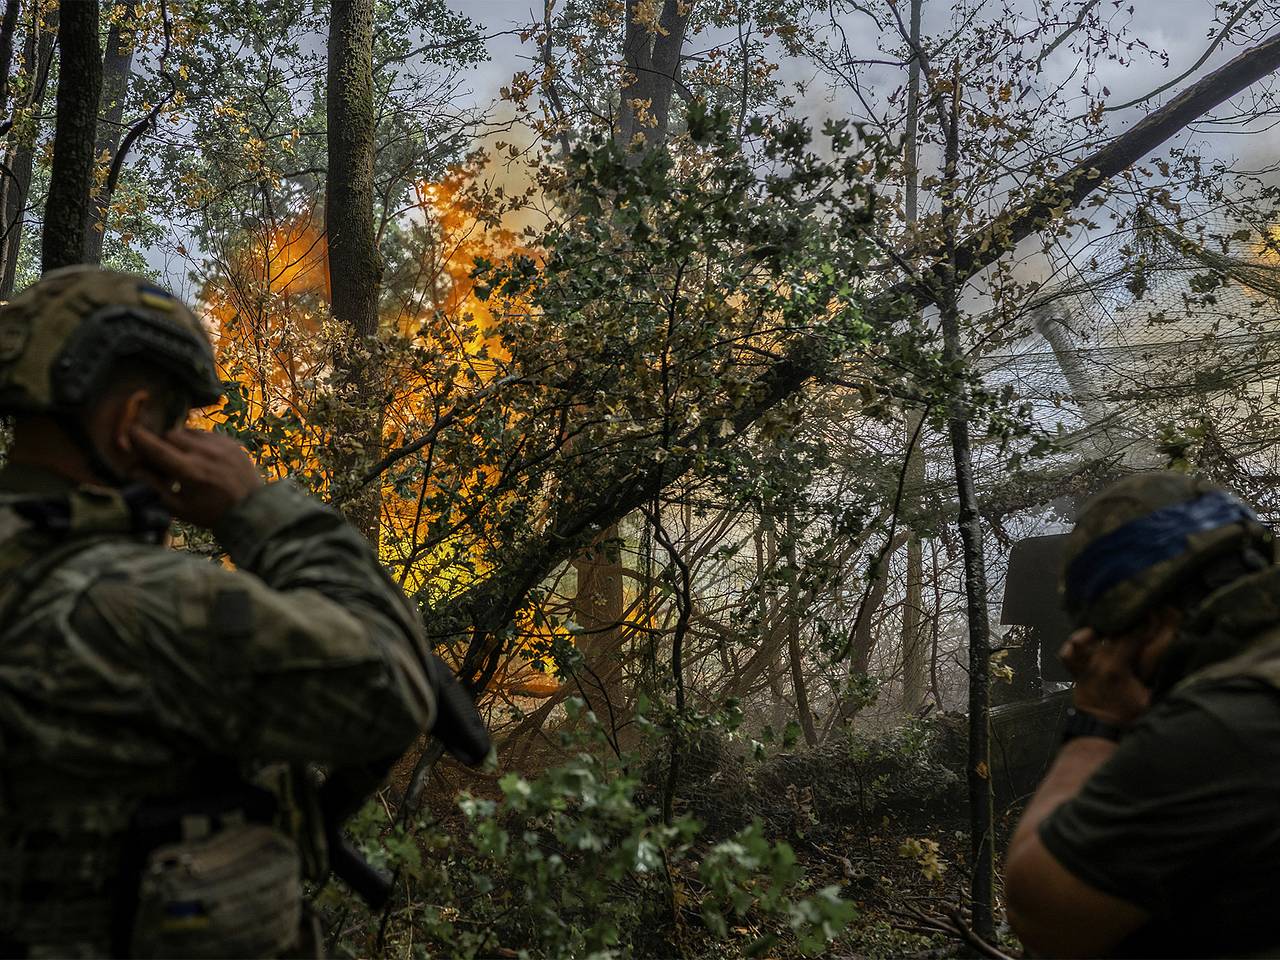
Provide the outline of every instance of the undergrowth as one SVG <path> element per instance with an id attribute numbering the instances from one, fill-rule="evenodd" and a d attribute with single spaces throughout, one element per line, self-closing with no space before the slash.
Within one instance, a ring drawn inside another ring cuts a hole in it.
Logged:
<path id="1" fill-rule="evenodd" d="M 874 738 L 843 734 L 814 749 L 744 747 L 729 724 L 709 722 L 686 738 L 680 786 L 671 823 L 662 821 L 658 800 L 667 745 L 660 726 L 632 753 L 614 754 L 593 716 L 575 701 L 561 737 L 566 759 L 532 778 L 506 773 L 491 791 L 466 793 L 407 824 L 391 824 L 382 804 L 370 803 L 346 828 L 374 865 L 397 872 L 397 894 L 385 916 L 372 915 L 338 883 L 328 885 L 317 902 L 331 929 L 332 953 L 348 956 L 590 958 L 856 955 L 879 958 L 935 951 L 939 943 L 899 922 L 896 905 L 945 895 L 963 875 L 962 845 L 956 842 L 957 777 L 940 756 L 930 726 L 916 723 Z"/>

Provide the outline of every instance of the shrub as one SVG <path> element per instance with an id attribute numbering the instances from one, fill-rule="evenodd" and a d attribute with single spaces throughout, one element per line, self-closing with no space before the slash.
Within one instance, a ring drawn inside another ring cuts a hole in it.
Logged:
<path id="1" fill-rule="evenodd" d="M 566 745 L 575 749 L 567 761 L 530 780 L 513 773 L 501 777 L 497 797 L 462 796 L 452 830 L 421 822 L 412 830 L 380 828 L 381 808 L 370 805 L 348 828 L 375 864 L 400 866 L 401 898 L 384 925 L 352 904 L 344 890 L 328 887 L 325 902 L 330 915 L 362 918 L 340 933 L 340 946 L 351 954 L 444 955 L 459 957 L 506 955 L 536 958 L 687 955 L 712 948 L 714 940 L 741 940 L 734 952 L 763 950 L 783 942 L 802 954 L 818 953 L 855 914 L 833 886 L 810 890 L 790 845 L 770 842 L 757 822 L 712 845 L 698 842 L 703 826 L 689 814 L 663 824 L 652 805 L 642 801 L 632 763 L 608 762 L 602 734 L 579 702 L 569 707 L 585 733 L 566 735 Z"/>

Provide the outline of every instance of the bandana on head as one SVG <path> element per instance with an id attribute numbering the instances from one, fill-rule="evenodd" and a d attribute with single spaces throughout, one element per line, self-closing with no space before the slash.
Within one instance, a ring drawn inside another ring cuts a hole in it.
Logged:
<path id="1" fill-rule="evenodd" d="M 1065 579 L 1065 592 L 1070 606 L 1079 607 L 1092 603 L 1114 586 L 1186 551 L 1189 536 L 1238 523 L 1257 523 L 1258 519 L 1251 509 L 1236 498 L 1222 491 L 1211 491 L 1194 500 L 1161 509 L 1123 525 L 1089 545 L 1069 566 Z"/>

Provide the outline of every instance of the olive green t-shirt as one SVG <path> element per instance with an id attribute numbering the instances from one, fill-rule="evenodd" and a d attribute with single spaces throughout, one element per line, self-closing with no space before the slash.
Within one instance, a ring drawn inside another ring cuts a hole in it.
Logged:
<path id="1" fill-rule="evenodd" d="M 1268 955 L 1280 945 L 1280 691 L 1256 678 L 1236 677 L 1206 682 L 1174 693 L 1151 710 L 1074 798 L 1062 805 L 1041 824 L 1040 837 L 1049 851 L 1072 873 L 1097 889 L 1143 907 L 1152 920 L 1114 951 L 1117 957 L 1214 957 Z"/>

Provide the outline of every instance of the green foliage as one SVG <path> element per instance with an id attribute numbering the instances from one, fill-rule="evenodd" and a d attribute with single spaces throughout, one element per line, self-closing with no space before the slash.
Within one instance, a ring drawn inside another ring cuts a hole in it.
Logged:
<path id="1" fill-rule="evenodd" d="M 433 484 L 423 505 L 430 517 L 466 517 L 465 527 L 448 525 L 455 555 L 484 556 L 477 566 L 500 568 L 516 549 L 547 540 L 547 530 L 528 523 L 548 489 L 556 492 L 552 518 L 565 518 L 564 534 L 585 540 L 576 511 L 628 495 L 643 503 L 634 486 L 657 471 L 675 477 L 690 469 L 742 503 L 768 499 L 820 464 L 820 454 L 793 450 L 799 403 L 745 414 L 762 397 L 762 377 L 781 356 L 817 369 L 872 335 L 862 315 L 858 279 L 873 253 L 866 232 L 875 201 L 865 182 L 880 153 L 875 141 L 854 141 L 851 130 L 835 124 L 816 138 L 801 123 L 779 126 L 754 153 L 743 149 L 724 113 L 692 111 L 690 138 L 679 151 L 653 150 L 637 156 L 603 139 L 579 143 L 561 164 L 541 169 L 538 187 L 558 213 L 528 251 L 504 260 L 477 260 L 476 291 L 493 318 L 485 362 L 448 363 L 450 345 L 459 335 L 458 318 L 433 317 L 422 325 L 423 345 L 457 393 L 480 393 L 496 383 L 502 386 L 466 435 L 442 436 L 435 453 L 463 476 L 486 473 L 492 484 Z M 728 443 L 754 423 L 749 442 Z M 815 138 L 835 160 L 819 158 Z"/>
<path id="2" fill-rule="evenodd" d="M 885 918 L 869 918 L 868 922 L 860 924 L 851 937 L 849 945 L 851 954 L 871 960 L 897 960 L 909 956 L 948 956 L 954 954 L 954 949 L 944 951 L 939 949 L 941 939 L 938 935 L 930 936 L 904 931 Z"/>
<path id="3" fill-rule="evenodd" d="M 628 944 L 638 935 L 634 924 L 642 918 L 636 905 L 660 903 L 669 880 L 666 873 L 668 855 L 676 856 L 697 831 L 697 824 L 685 818 L 668 828 L 632 802 L 635 782 L 623 776 L 611 777 L 592 753 L 585 753 L 531 781 L 510 773 L 501 782 L 502 802 L 464 798 L 462 805 L 472 827 L 471 839 L 484 872 L 476 876 L 483 886 L 493 884 L 495 901 L 511 911 L 509 930 L 515 942 L 529 944 L 537 955 L 553 957 L 593 955 Z"/>
<path id="4" fill-rule="evenodd" d="M 1204 442 L 1206 431 L 1204 423 L 1180 426 L 1172 422 L 1166 422 L 1158 425 L 1157 450 L 1165 460 L 1167 468 L 1184 471 L 1190 470 L 1195 458 L 1196 449 Z"/>
<path id="5" fill-rule="evenodd" d="M 850 738 L 847 742 L 849 770 L 857 785 L 857 807 L 864 821 L 891 813 L 903 817 L 927 813 L 952 796 L 959 785 L 958 778 L 944 756 L 939 726 L 928 721 L 908 721 L 878 736 Z"/>
<path id="6" fill-rule="evenodd" d="M 195 0 L 180 7 L 183 42 L 177 44 L 170 69 L 180 76 L 181 121 L 168 136 L 149 142 L 146 169 L 156 207 L 211 257 L 209 277 L 216 283 L 244 284 L 237 261 L 250 257 L 265 271 L 279 273 L 292 266 L 261 237 L 310 217 L 323 191 L 326 165 L 326 37 L 329 25 L 329 5 L 299 0 L 263 4 L 244 0 Z M 459 71 L 486 58 L 477 26 L 442 0 L 407 0 L 377 5 L 374 58 L 375 96 L 379 104 L 376 165 L 378 217 L 393 218 L 411 199 L 419 181 L 436 178 L 465 151 L 470 117 L 450 104 Z"/>
<path id="7" fill-rule="evenodd" d="M 409 895 L 389 927 L 388 953 L 411 940 L 430 953 L 469 957 L 491 955 L 499 948 L 516 949 L 521 956 L 553 958 L 683 954 L 709 948 L 713 939 L 739 941 L 738 949 L 756 952 L 784 943 L 809 956 L 820 952 L 856 914 L 832 886 L 811 889 L 790 845 L 770 840 L 758 822 L 709 847 L 699 841 L 703 826 L 687 814 L 667 825 L 640 798 L 640 780 L 623 765 L 609 763 L 602 731 L 580 703 L 571 701 L 570 712 L 581 724 L 581 733 L 565 736 L 570 759 L 531 779 L 510 772 L 499 780 L 497 796 L 464 795 L 449 830 L 420 823 L 414 831 L 381 828 L 383 809 L 372 804 L 348 826 L 377 866 L 398 865 Z M 376 917 L 347 935 L 346 948 L 360 956 L 376 946 Z M 324 902 L 331 913 L 341 910 L 342 891 L 330 886 Z"/>
<path id="8" fill-rule="evenodd" d="M 852 904 L 840 898 L 838 886 L 824 886 L 808 898 L 796 900 L 788 896 L 788 889 L 798 882 L 803 872 L 790 845 L 784 842 L 770 843 L 759 824 L 755 822 L 733 837 L 714 846 L 699 866 L 699 875 L 708 892 L 701 911 L 708 928 L 721 937 L 728 936 L 728 921 L 756 912 L 785 916 L 792 932 L 796 935 L 798 951 L 806 956 L 818 954 L 858 913 Z M 748 955 L 757 956 L 777 943 L 777 934 L 768 934 L 747 946 Z"/>
<path id="9" fill-rule="evenodd" d="M 899 856 L 916 861 L 919 866 L 925 880 L 935 881 L 941 879 L 947 868 L 947 864 L 940 854 L 940 845 L 935 839 L 911 837 L 904 840 L 899 849 Z"/>

